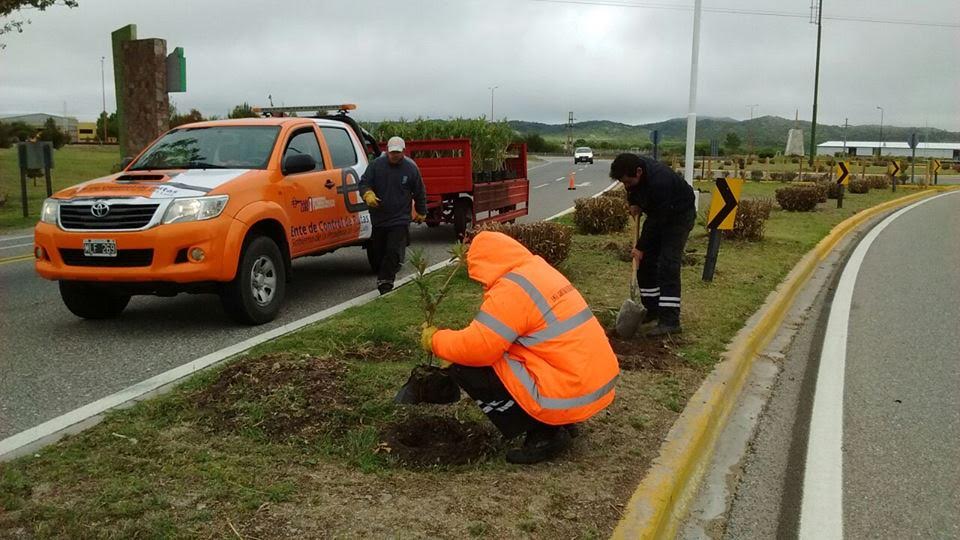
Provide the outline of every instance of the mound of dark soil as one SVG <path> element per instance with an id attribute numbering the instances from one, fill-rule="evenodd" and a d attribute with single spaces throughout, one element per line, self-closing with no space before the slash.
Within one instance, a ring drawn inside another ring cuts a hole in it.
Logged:
<path id="1" fill-rule="evenodd" d="M 341 413 L 348 405 L 343 380 L 345 369 L 341 363 L 327 358 L 273 354 L 251 359 L 242 360 L 224 369 L 213 383 L 192 396 L 202 417 L 214 429 L 238 432 L 256 429 L 272 440 L 280 441 L 293 437 L 309 440 L 322 433 L 337 429 Z"/>
<path id="2" fill-rule="evenodd" d="M 499 436 L 492 427 L 473 421 L 462 422 L 452 417 L 432 415 L 418 415 L 407 418 L 387 427 L 382 434 L 382 440 L 386 443 L 388 450 L 402 465 L 414 468 L 423 468 L 447 465 L 463 465 L 480 461 L 486 456 L 497 451 L 499 442 Z"/>
<path id="3" fill-rule="evenodd" d="M 621 369 L 629 371 L 636 370 L 664 370 L 677 363 L 679 359 L 667 343 L 658 339 L 647 339 L 639 338 L 635 340 L 624 340 L 611 336 L 609 340 L 612 348 L 617 355 L 619 363 Z"/>

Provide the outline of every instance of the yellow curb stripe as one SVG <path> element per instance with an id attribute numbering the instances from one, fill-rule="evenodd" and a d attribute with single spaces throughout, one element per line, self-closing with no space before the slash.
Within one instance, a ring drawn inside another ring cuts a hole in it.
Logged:
<path id="1" fill-rule="evenodd" d="M 624 515 L 612 535 L 613 539 L 659 539 L 674 538 L 712 455 L 714 445 L 741 390 L 755 358 L 772 339 L 800 291 L 821 261 L 856 227 L 882 212 L 914 202 L 943 190 L 931 189 L 889 201 L 859 212 L 839 224 L 809 252 L 800 261 L 767 300 L 756 325 L 747 333 L 742 333 L 735 338 L 724 355 L 726 359 L 718 364 L 693 396 L 661 445 L 659 454 L 627 504 Z"/>
<path id="2" fill-rule="evenodd" d="M 26 255 L 17 256 L 5 258 L 0 259 L 0 265 L 18 262 L 22 261 L 35 259 L 33 254 L 28 254 Z"/>

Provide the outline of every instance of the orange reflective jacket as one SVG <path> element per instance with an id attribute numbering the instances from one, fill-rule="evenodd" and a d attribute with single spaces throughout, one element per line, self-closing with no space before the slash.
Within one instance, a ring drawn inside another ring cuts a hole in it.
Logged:
<path id="1" fill-rule="evenodd" d="M 614 386 L 619 373 L 618 363 L 602 328 L 581 295 L 565 277 L 540 257 L 535 256 L 515 240 L 501 233 L 484 231 L 475 237 L 467 253 L 468 276 L 484 285 L 485 294 L 480 311 L 468 327 L 462 330 L 440 330 L 433 336 L 432 347 L 436 355 L 451 362 L 471 366 L 492 366 L 514 400 L 532 417 L 547 424 L 560 425 L 583 421 L 609 405 L 615 396 Z"/>

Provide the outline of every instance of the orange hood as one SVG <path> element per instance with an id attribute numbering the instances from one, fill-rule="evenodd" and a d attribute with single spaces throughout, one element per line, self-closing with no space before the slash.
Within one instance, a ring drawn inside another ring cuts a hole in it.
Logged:
<path id="1" fill-rule="evenodd" d="M 514 239 L 502 233 L 487 231 L 482 231 L 475 236 L 470 245 L 467 254 L 467 268 L 469 277 L 482 284 L 485 289 L 489 288 L 492 284 L 511 271 L 534 257 L 530 251 Z"/>
<path id="2" fill-rule="evenodd" d="M 191 169 L 187 170 L 169 170 L 122 172 L 89 181 L 57 192 L 54 197 L 61 199 L 85 198 L 126 197 L 164 198 L 203 196 L 240 177 L 256 170 L 242 169 Z"/>

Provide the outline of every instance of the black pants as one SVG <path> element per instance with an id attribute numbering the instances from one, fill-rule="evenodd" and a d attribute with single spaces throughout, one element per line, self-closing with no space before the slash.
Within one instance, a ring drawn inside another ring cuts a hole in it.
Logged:
<path id="1" fill-rule="evenodd" d="M 681 268 L 685 245 L 696 220 L 696 212 L 692 209 L 677 216 L 675 220 L 661 225 L 643 224 L 652 239 L 644 252 L 637 271 L 637 280 L 642 303 L 649 312 L 656 315 L 661 325 L 674 326 L 680 324 Z"/>
<path id="2" fill-rule="evenodd" d="M 378 273 L 377 285 L 388 284 L 392 285 L 405 259 L 406 248 L 409 244 L 409 225 L 388 227 L 374 227 L 368 247 L 370 259 Z"/>
<path id="3" fill-rule="evenodd" d="M 492 367 L 471 367 L 454 364 L 447 369 L 455 382 L 473 399 L 494 425 L 506 438 L 512 438 L 527 432 L 551 432 L 560 428 L 538 421 L 525 412 L 512 398 L 496 374 Z"/>

